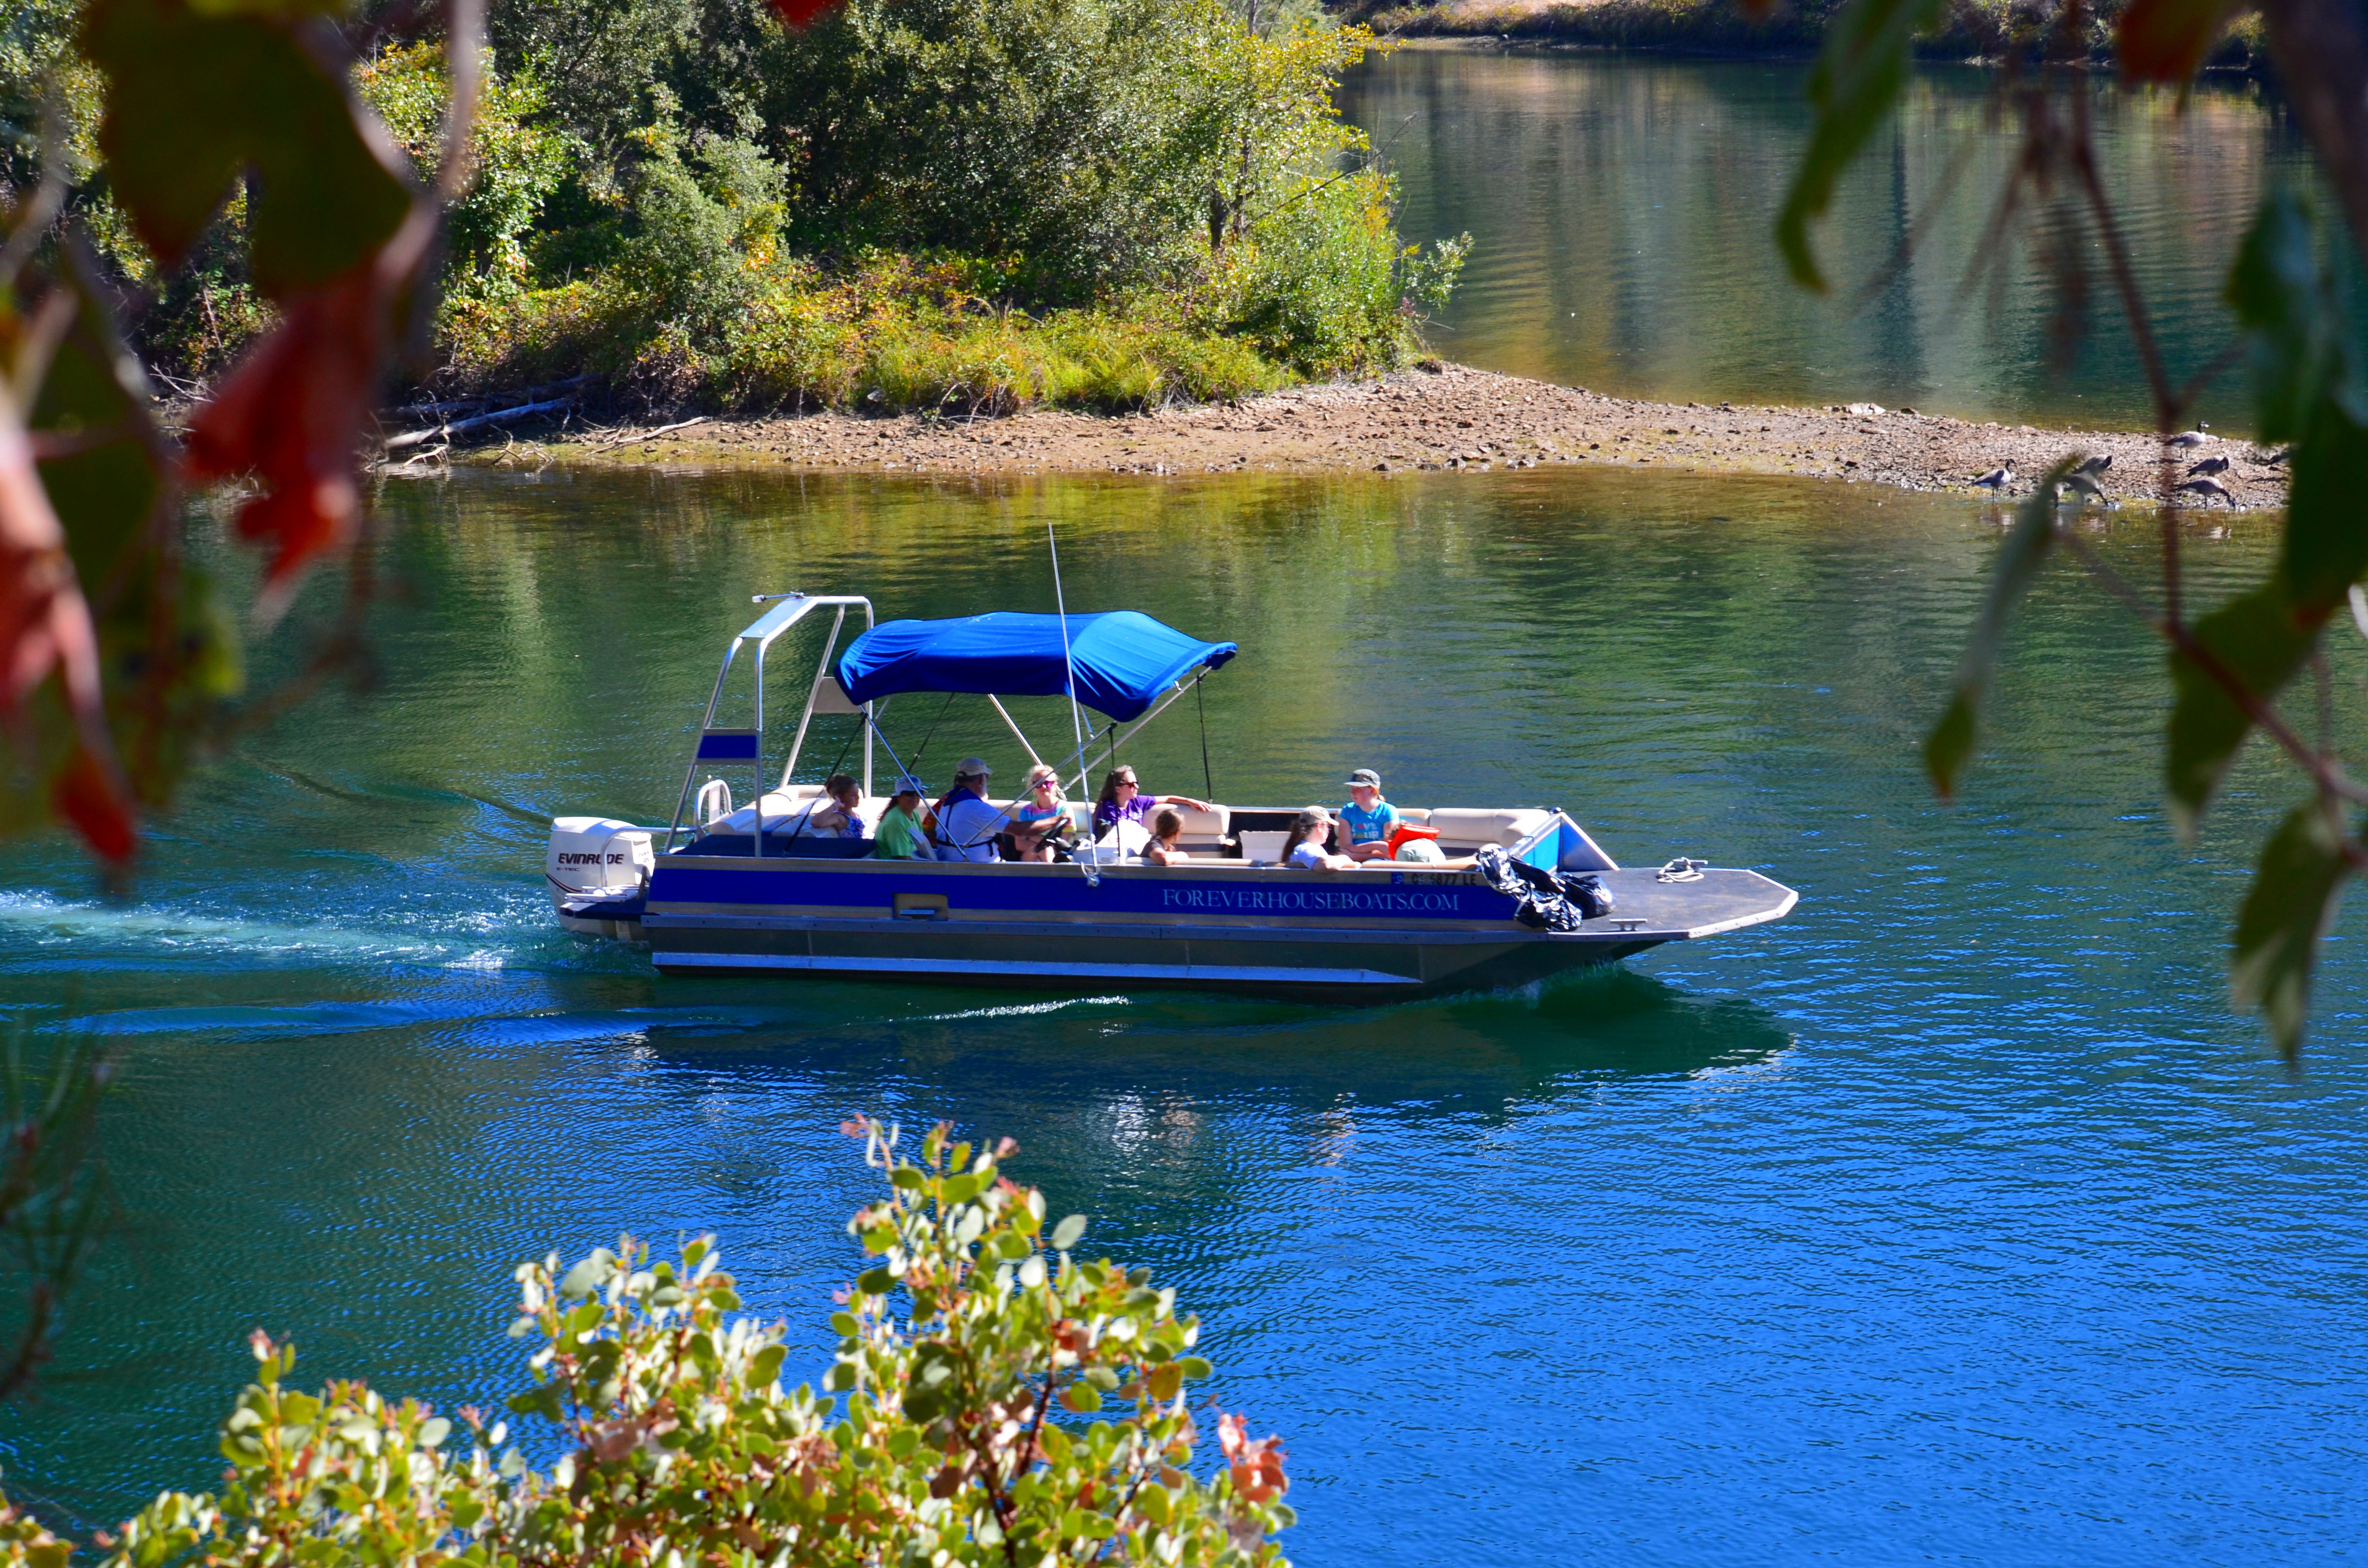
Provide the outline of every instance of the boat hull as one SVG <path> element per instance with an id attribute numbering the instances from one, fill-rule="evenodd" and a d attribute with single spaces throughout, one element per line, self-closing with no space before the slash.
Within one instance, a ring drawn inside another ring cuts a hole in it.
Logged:
<path id="1" fill-rule="evenodd" d="M 1075 867 L 757 860 L 692 856 L 663 858 L 638 927 L 657 969 L 674 974 L 770 974 L 1070 990 L 1159 988 L 1370 1000 L 1526 983 L 1567 970 L 1614 961 L 1645 949 L 1782 917 L 1796 901 L 1792 891 L 1748 870 L 1711 870 L 1692 883 L 1659 883 L 1651 870 L 1602 872 L 1618 903 L 1614 912 L 1566 934 L 1530 928 L 1513 919 L 1514 902 L 1469 873 L 1376 869 L 1326 873 L 1206 865 L 1106 867 L 1092 883 Z"/>

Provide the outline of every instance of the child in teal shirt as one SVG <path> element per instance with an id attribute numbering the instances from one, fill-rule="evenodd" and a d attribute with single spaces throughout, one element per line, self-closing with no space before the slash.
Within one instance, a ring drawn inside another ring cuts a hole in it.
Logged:
<path id="1" fill-rule="evenodd" d="M 1359 861 L 1388 858 L 1392 852 L 1388 841 L 1397 829 L 1401 819 L 1395 807 L 1382 797 L 1380 778 L 1372 768 L 1355 769 L 1346 784 L 1353 800 L 1340 810 L 1338 821 L 1347 841 L 1341 847 L 1345 854 Z"/>

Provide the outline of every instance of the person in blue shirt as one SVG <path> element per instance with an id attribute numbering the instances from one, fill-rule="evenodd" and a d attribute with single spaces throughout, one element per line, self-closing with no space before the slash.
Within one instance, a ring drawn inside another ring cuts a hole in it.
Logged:
<path id="1" fill-rule="evenodd" d="M 1338 819 L 1345 841 L 1342 850 L 1354 860 L 1386 859 L 1393 854 L 1388 841 L 1400 825 L 1400 814 L 1382 795 L 1380 777 L 1372 768 L 1355 769 L 1346 782 L 1352 801 L 1340 809 Z"/>

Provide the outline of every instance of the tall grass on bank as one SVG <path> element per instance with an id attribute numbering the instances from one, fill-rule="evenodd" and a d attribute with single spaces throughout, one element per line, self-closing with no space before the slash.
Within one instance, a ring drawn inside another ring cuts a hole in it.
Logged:
<path id="1" fill-rule="evenodd" d="M 803 269 L 768 290 L 721 347 L 703 348 L 677 328 L 632 331 L 635 301 L 598 280 L 529 294 L 495 310 L 472 310 L 455 317 L 451 335 L 453 385 L 460 390 L 531 384 L 588 370 L 606 381 L 621 402 L 647 409 L 833 407 L 1004 414 L 1038 403 L 1120 410 L 1256 395 L 1297 378 L 1238 338 L 1191 329 L 1123 304 L 1054 311 L 1041 316 L 983 305 L 953 309 L 908 292 L 884 288 L 876 270 L 836 279 Z"/>

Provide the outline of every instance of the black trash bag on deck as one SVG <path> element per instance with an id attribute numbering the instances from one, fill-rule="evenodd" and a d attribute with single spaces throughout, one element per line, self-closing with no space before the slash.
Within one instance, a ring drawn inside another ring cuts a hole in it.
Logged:
<path id="1" fill-rule="evenodd" d="M 1500 846 L 1491 846 L 1482 847 L 1475 857 L 1475 868 L 1494 890 L 1517 901 L 1514 918 L 1530 927 L 1566 932 L 1578 930 L 1582 915 L 1566 899 L 1553 873 L 1510 858 Z"/>
<path id="2" fill-rule="evenodd" d="M 1611 913 L 1616 906 L 1615 897 L 1596 874 L 1581 873 L 1563 877 L 1560 884 L 1565 897 L 1578 909 L 1584 918 L 1600 918 Z"/>

